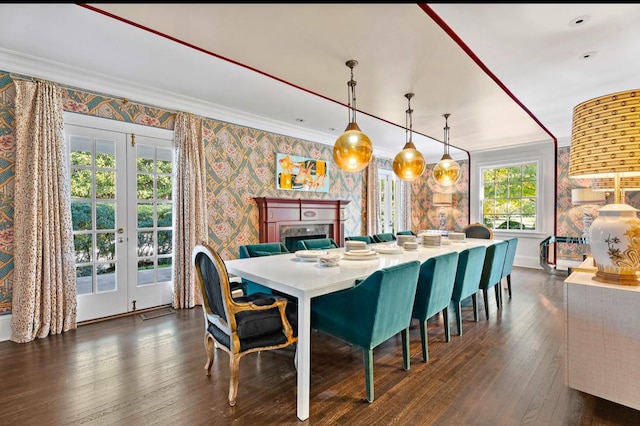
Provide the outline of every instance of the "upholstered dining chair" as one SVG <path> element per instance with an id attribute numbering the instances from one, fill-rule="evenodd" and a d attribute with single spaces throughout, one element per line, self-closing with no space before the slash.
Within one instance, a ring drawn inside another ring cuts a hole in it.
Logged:
<path id="1" fill-rule="evenodd" d="M 477 297 L 486 251 L 486 246 L 475 246 L 462 250 L 459 254 L 456 275 L 451 301 L 452 306 L 455 312 L 458 335 L 462 336 L 462 314 L 461 310 L 463 301 L 471 297 L 474 317 L 474 321 L 478 322 L 478 312 Z"/>
<path id="2" fill-rule="evenodd" d="M 395 241 L 396 239 L 395 235 L 392 233 L 380 233 L 378 234 L 374 234 L 373 237 L 374 243 L 378 243 Z"/>
<path id="3" fill-rule="evenodd" d="M 502 306 L 500 283 L 502 276 L 502 271 L 506 255 L 508 243 L 503 240 L 487 246 L 481 275 L 479 288 L 483 291 L 483 296 L 485 308 L 486 319 L 489 320 L 488 290 L 493 286 L 495 290 L 496 302 L 498 309 Z"/>
<path id="4" fill-rule="evenodd" d="M 245 258 L 278 255 L 290 253 L 284 244 L 280 242 L 273 242 L 269 243 L 259 243 L 243 245 L 239 246 L 239 258 Z M 242 279 L 244 294 L 247 295 L 258 292 L 267 293 L 267 294 L 272 293 L 272 290 L 255 282 L 244 279 Z"/>
<path id="5" fill-rule="evenodd" d="M 401 332 L 404 370 L 410 369 L 409 328 L 411 320 L 411 311 L 415 298 L 420 264 L 417 260 L 386 267 L 374 272 L 351 288 L 321 296 L 312 299 L 311 312 L 312 328 L 362 348 L 365 371 L 366 397 L 369 402 L 374 401 L 373 349 L 397 334 Z"/>
<path id="6" fill-rule="evenodd" d="M 470 224 L 463 228 L 462 232 L 464 232 L 466 237 L 469 238 L 493 239 L 493 230 L 485 225 L 481 223 L 474 223 Z"/>
<path id="7" fill-rule="evenodd" d="M 297 335 L 291 323 L 297 323 L 296 310 L 287 310 L 287 299 L 272 295 L 257 293 L 248 296 L 232 297 L 227 270 L 223 261 L 218 254 L 206 245 L 197 245 L 191 254 L 202 296 L 205 328 L 204 342 L 207 354 L 206 371 L 210 376 L 214 353 L 214 346 L 228 353 L 230 360 L 230 379 L 228 399 L 229 405 L 234 406 L 236 402 L 239 377 L 239 363 L 241 358 L 248 353 L 283 348 L 297 341 Z"/>
<path id="8" fill-rule="evenodd" d="M 514 237 L 506 240 L 508 245 L 502 272 L 502 278 L 506 278 L 509 298 L 512 296 L 511 275 L 512 270 L 516 252 L 518 241 L 518 237 Z"/>
<path id="9" fill-rule="evenodd" d="M 337 243 L 331 238 L 318 238 L 316 239 L 298 240 L 297 245 L 298 250 L 324 250 L 331 249 L 339 247 Z"/>
<path id="10" fill-rule="evenodd" d="M 345 237 L 345 241 L 361 241 L 366 243 L 367 244 L 371 244 L 374 242 L 371 236 L 365 235 L 363 236 L 347 236 Z"/>
<path id="11" fill-rule="evenodd" d="M 428 349 L 427 320 L 442 311 L 443 315 L 445 340 L 450 342 L 450 334 L 448 310 L 451 301 L 459 255 L 458 252 L 451 252 L 432 257 L 425 261 L 420 268 L 415 300 L 412 311 L 412 318 L 419 320 L 422 349 L 423 362 L 428 362 Z"/>
<path id="12" fill-rule="evenodd" d="M 404 231 L 399 231 L 395 234 L 398 235 L 416 235 L 413 231 L 409 230 L 402 230 Z"/>

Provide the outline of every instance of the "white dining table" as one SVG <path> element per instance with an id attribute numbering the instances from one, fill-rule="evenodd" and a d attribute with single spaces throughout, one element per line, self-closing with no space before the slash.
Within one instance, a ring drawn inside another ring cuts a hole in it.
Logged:
<path id="1" fill-rule="evenodd" d="M 488 246 L 500 240 L 474 239 L 467 239 L 462 242 L 454 242 L 450 244 L 431 247 L 420 245 L 417 250 L 405 250 L 400 248 L 396 254 L 387 254 L 379 253 L 374 258 L 365 260 L 351 260 L 343 257 L 344 247 L 327 251 L 343 256 L 336 267 L 323 266 L 314 259 L 305 259 L 298 257 L 296 253 L 229 260 L 225 261 L 228 273 L 250 280 L 286 294 L 296 297 L 298 301 L 297 381 L 297 418 L 305 421 L 309 416 L 309 400 L 311 369 L 311 300 L 315 297 L 345 289 L 354 286 L 356 280 L 365 278 L 377 270 L 417 259 L 422 263 L 431 257 L 454 251 L 459 252 L 467 248 L 479 245 Z M 372 250 L 381 245 L 391 246 L 396 243 L 371 244 Z"/>

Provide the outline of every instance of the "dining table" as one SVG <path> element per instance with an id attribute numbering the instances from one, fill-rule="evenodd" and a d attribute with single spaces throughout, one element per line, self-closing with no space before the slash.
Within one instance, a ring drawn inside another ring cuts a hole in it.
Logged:
<path id="1" fill-rule="evenodd" d="M 421 263 L 434 256 L 455 251 L 459 252 L 467 248 L 479 245 L 489 246 L 501 240 L 491 239 L 475 239 L 467 238 L 461 241 L 433 246 L 418 245 L 416 250 L 406 250 L 402 247 L 396 246 L 395 242 L 372 244 L 367 248 L 376 251 L 375 255 L 367 256 L 346 256 L 344 247 L 326 250 L 327 254 L 338 254 L 341 258 L 336 266 L 325 266 L 312 256 L 304 257 L 296 253 L 228 260 L 225 263 L 228 273 L 260 284 L 267 287 L 297 298 L 298 322 L 298 338 L 296 351 L 297 385 L 297 418 L 303 421 L 309 418 L 311 366 L 311 303 L 313 298 L 355 286 L 356 280 L 365 278 L 379 269 L 415 260 Z"/>

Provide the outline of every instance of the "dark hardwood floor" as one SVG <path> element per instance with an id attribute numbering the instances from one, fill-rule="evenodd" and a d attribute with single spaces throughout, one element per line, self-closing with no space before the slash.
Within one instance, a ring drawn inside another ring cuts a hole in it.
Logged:
<path id="1" fill-rule="evenodd" d="M 81 326 L 77 330 L 28 343 L 0 342 L 0 424 L 5 425 L 232 425 L 292 425 L 300 423 L 317 425 L 640 425 L 640 412 L 572 389 L 564 385 L 565 359 L 562 276 L 556 277 L 539 270 L 514 268 L 512 300 L 505 291 L 502 311 L 496 311 L 494 294 L 490 295 L 490 320 L 485 320 L 480 296 L 480 321 L 475 324 L 470 307 L 464 308 L 463 336 L 456 335 L 452 314 L 452 341 L 445 343 L 441 316 L 428 321 L 430 362 L 421 362 L 419 330 L 415 322 L 411 329 L 411 370 L 403 371 L 399 336 L 379 346 L 374 353 L 375 402 L 365 402 L 364 369 L 360 350 L 318 333 L 313 333 L 310 420 L 299 422 L 296 417 L 296 372 L 293 364 L 294 348 L 251 354 L 241 360 L 237 405 L 231 408 L 227 402 L 229 371 L 227 354 L 218 350 L 211 377 L 206 377 L 202 311 L 200 307 L 142 321 L 139 314 Z"/>

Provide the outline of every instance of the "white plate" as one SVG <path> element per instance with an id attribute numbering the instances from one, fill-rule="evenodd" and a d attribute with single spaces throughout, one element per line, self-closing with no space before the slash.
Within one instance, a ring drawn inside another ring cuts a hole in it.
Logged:
<path id="1" fill-rule="evenodd" d="M 376 252 L 374 252 L 369 249 L 355 249 L 351 250 L 345 251 L 351 254 L 358 255 L 369 255 Z"/>
<path id="2" fill-rule="evenodd" d="M 295 252 L 296 257 L 303 259 L 316 260 L 319 256 L 326 255 L 328 251 L 322 250 L 299 250 Z"/>
<path id="3" fill-rule="evenodd" d="M 388 246 L 386 247 L 380 246 L 375 248 L 375 249 L 378 253 L 385 254 L 398 254 L 402 253 L 402 248 L 398 246 Z"/>

